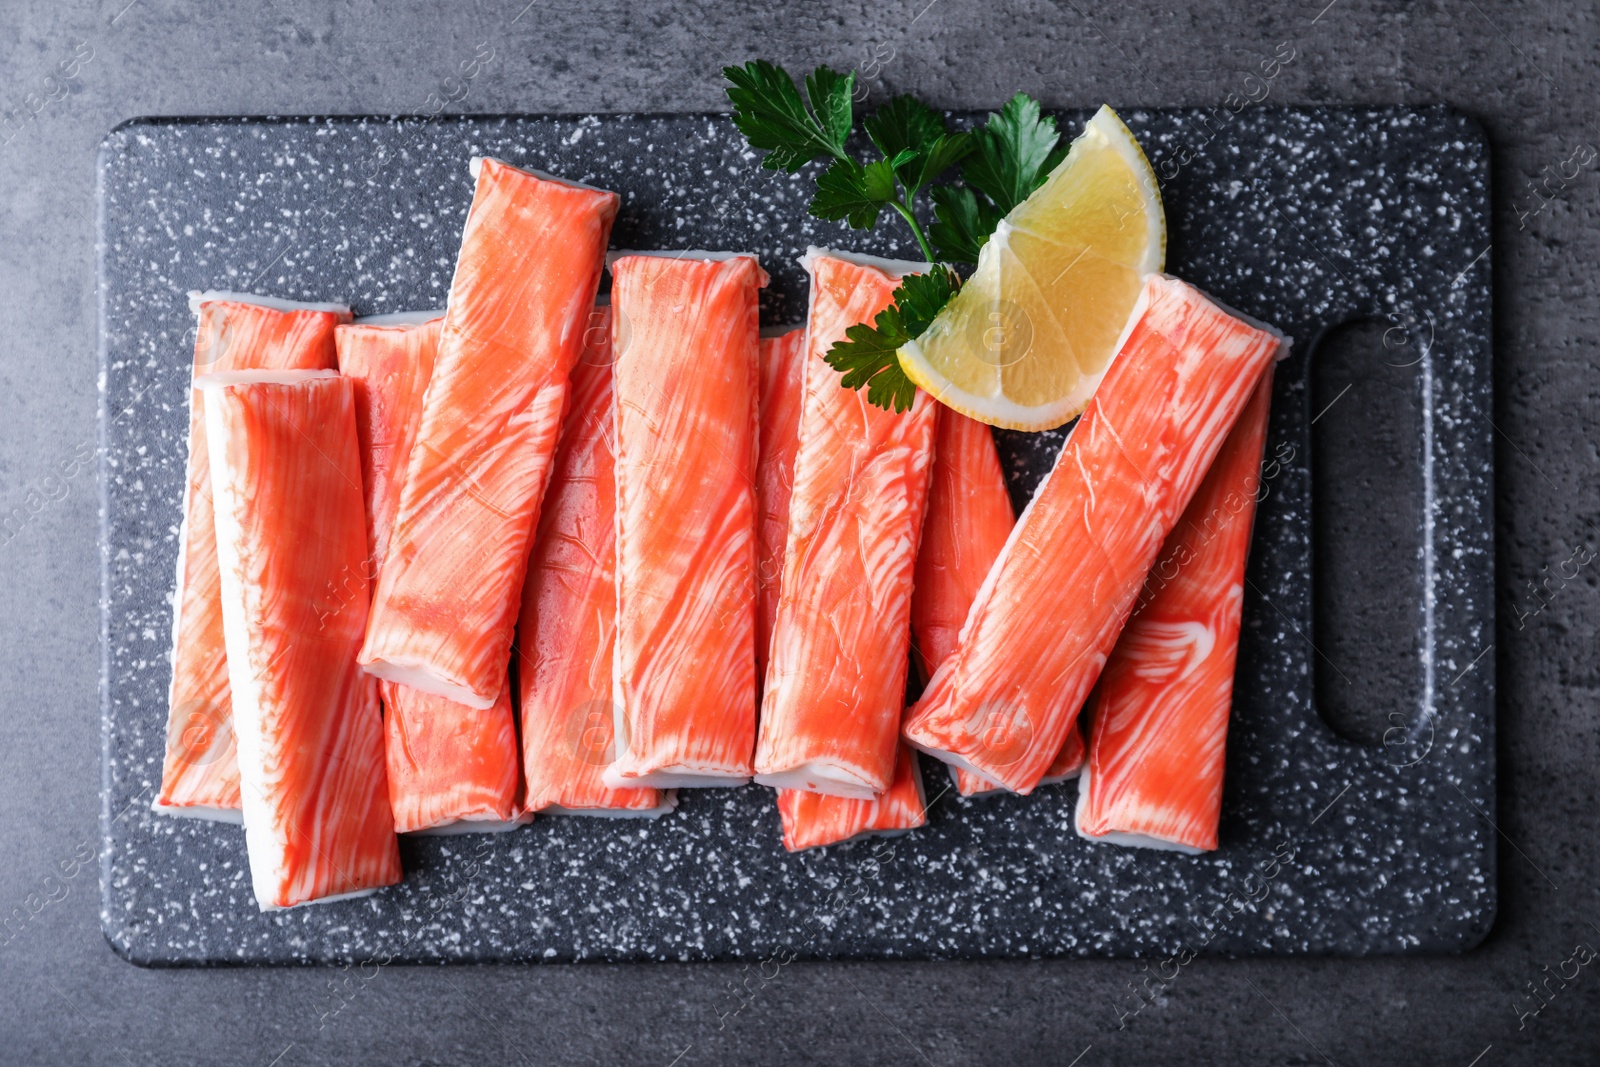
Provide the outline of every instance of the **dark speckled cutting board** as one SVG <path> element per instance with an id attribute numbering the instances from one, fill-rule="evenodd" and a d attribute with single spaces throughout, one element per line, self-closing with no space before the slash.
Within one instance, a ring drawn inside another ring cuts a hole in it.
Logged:
<path id="1" fill-rule="evenodd" d="M 138 121 L 116 129 L 102 145 L 99 169 L 103 468 L 103 927 L 115 950 L 138 963 L 819 958 L 1428 952 L 1465 949 L 1482 939 L 1495 916 L 1492 483 L 1488 151 L 1481 129 L 1451 110 L 1221 109 L 1124 113 L 1161 176 L 1170 229 L 1168 269 L 1297 339 L 1279 373 L 1246 599 L 1219 851 L 1199 858 L 1085 843 L 1071 829 L 1076 785 L 1045 788 L 1028 798 L 958 799 L 929 764 L 930 825 L 903 838 L 786 855 L 769 790 L 686 792 L 677 813 L 650 823 L 543 818 L 515 833 L 406 841 L 404 883 L 366 899 L 262 916 L 252 901 L 240 828 L 157 816 L 148 810 L 160 775 L 192 332 L 185 291 L 212 287 L 349 303 L 362 315 L 442 304 L 471 191 L 467 158 L 484 153 L 621 191 L 616 247 L 754 249 L 773 278 L 762 304 L 765 323 L 798 322 L 806 300 L 798 258 L 811 242 L 899 256 L 913 251 L 893 222 L 866 236 L 806 215 L 806 178 L 762 172 L 723 116 Z M 1064 434 L 999 435 L 1019 501 L 1047 468 Z M 1087 113 L 1061 116 L 1074 134 Z"/>

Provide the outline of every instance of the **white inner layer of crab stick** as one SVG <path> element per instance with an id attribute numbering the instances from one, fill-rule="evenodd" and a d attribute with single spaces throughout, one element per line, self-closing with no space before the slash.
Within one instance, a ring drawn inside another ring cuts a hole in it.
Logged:
<path id="1" fill-rule="evenodd" d="M 785 849 L 792 852 L 874 836 L 897 836 L 926 824 L 926 803 L 918 756 L 907 746 L 900 745 L 896 755 L 895 775 L 889 788 L 871 799 L 850 799 L 800 790 L 780 790 L 777 799 Z"/>

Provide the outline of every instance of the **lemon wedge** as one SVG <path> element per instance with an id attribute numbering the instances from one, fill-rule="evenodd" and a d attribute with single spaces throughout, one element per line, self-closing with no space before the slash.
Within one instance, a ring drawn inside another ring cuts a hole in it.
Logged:
<path id="1" fill-rule="evenodd" d="M 944 404 L 986 424 L 1023 430 L 1041 430 L 1063 425 L 1082 412 L 1108 368 L 1147 275 L 1163 268 L 1166 236 L 1164 215 L 1155 176 L 1135 138 L 1112 109 L 1103 105 L 1041 187 L 1011 211 L 980 250 L 976 271 L 919 338 L 898 349 L 898 361 L 909 378 Z"/>

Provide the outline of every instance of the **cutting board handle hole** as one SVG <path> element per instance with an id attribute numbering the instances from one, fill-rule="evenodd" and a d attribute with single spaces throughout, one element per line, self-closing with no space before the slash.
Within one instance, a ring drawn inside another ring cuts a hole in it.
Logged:
<path id="1" fill-rule="evenodd" d="M 1311 351 L 1307 417 L 1310 421 L 1315 699 L 1319 715 L 1340 737 L 1385 749 L 1407 745 L 1409 733 L 1423 720 L 1422 533 L 1423 500 L 1421 363 L 1414 338 L 1398 336 L 1389 322 L 1364 317 L 1324 331 Z"/>

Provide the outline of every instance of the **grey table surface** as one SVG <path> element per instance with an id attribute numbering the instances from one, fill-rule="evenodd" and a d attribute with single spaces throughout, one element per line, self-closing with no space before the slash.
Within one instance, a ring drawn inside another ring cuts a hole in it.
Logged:
<path id="1" fill-rule="evenodd" d="M 1151 1063 L 1174 1057 L 1221 1063 L 1590 1063 L 1600 1061 L 1600 978 L 1570 962 L 1579 943 L 1600 946 L 1595 839 L 1600 596 L 1590 559 L 1600 544 L 1597 448 L 1586 419 L 1600 389 L 1595 357 L 1597 220 L 1596 11 L 1567 5 L 1493 2 L 1381 4 L 1355 0 L 1284 5 L 914 0 L 905 4 L 579 4 L 564 0 L 484 0 L 443 10 L 360 3 L 175 4 L 169 0 L 69 0 L 0 6 L 0 116 L 0 512 L 25 507 L 29 521 L 0 537 L 0 916 L 26 915 L 0 934 L 0 1063 L 679 1063 Z M 1493 143 L 1498 632 L 1499 919 L 1483 945 L 1463 955 L 1327 960 L 1195 960 L 1134 1018 L 1123 1014 L 1148 971 L 1131 961 L 903 964 L 790 964 L 741 1015 L 718 1022 L 741 968 L 711 965 L 389 968 L 365 976 L 321 969 L 143 970 L 116 958 L 100 933 L 98 888 L 99 750 L 95 446 L 96 310 L 92 204 L 95 145 L 114 124 L 139 115 L 408 113 L 459 94 L 447 79 L 487 44 L 494 54 L 446 110 L 477 113 L 702 110 L 722 106 L 718 67 L 760 54 L 799 68 L 821 62 L 870 70 L 874 95 L 910 90 L 943 107 L 991 107 L 1020 87 L 1057 106 L 1217 105 L 1285 40 L 1298 56 L 1270 84 L 1270 103 L 1450 103 L 1481 121 Z"/>

